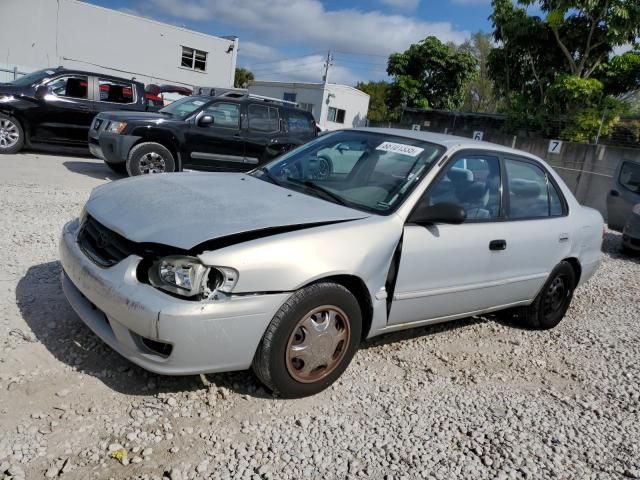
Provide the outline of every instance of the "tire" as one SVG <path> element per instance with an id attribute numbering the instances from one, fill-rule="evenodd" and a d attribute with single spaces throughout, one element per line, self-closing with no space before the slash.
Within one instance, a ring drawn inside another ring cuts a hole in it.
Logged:
<path id="1" fill-rule="evenodd" d="M 564 316 L 571 302 L 576 284 L 576 275 L 572 266 L 567 261 L 562 261 L 553 270 L 539 293 L 531 305 L 517 309 L 514 312 L 520 322 L 527 328 L 540 330 L 549 329 L 557 326 Z"/>
<path id="2" fill-rule="evenodd" d="M 105 164 L 114 172 L 120 174 L 127 174 L 127 172 L 126 163 L 114 163 L 106 162 L 105 160 Z"/>
<path id="3" fill-rule="evenodd" d="M 18 120 L 8 115 L 0 114 L 0 154 L 13 154 L 18 152 L 23 148 L 25 141 L 25 136 L 23 128 Z"/>
<path id="4" fill-rule="evenodd" d="M 323 390 L 336 381 L 348 366 L 360 343 L 362 324 L 362 317 L 358 302 L 351 292 L 341 285 L 334 283 L 323 282 L 308 286 L 296 292 L 286 301 L 273 318 L 265 332 L 253 359 L 253 369 L 258 378 L 277 395 L 287 398 L 298 398 L 316 394 Z M 316 346 L 313 351 L 305 349 L 310 345 Z M 317 327 L 315 331 L 308 330 L 308 326 Z M 304 364 L 307 357 L 309 368 Z M 332 317 L 323 312 L 332 313 Z"/>
<path id="5" fill-rule="evenodd" d="M 317 180 L 325 180 L 329 178 L 333 172 L 333 165 L 332 161 L 329 157 L 325 155 L 320 155 L 322 156 L 318 156 L 319 163 L 317 171 Z"/>
<path id="6" fill-rule="evenodd" d="M 132 148 L 126 162 L 126 171 L 131 176 L 153 173 L 165 173 L 174 172 L 176 167 L 174 158 L 171 152 L 161 144 L 153 142 L 145 142 L 137 145 Z"/>

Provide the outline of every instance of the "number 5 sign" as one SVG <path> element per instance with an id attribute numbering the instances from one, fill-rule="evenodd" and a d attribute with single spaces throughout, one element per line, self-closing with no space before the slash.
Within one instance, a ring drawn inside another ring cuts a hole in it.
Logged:
<path id="1" fill-rule="evenodd" d="M 548 150 L 549 153 L 558 154 L 560 154 L 562 148 L 563 142 L 558 140 L 550 140 Z"/>

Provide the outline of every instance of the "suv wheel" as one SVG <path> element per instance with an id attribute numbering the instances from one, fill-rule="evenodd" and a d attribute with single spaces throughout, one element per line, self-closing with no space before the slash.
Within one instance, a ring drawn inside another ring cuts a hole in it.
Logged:
<path id="1" fill-rule="evenodd" d="M 289 298 L 275 315 L 265 333 L 253 360 L 253 369 L 260 380 L 277 394 L 287 398 L 296 398 L 316 394 L 331 385 L 347 368 L 359 345 L 362 323 L 360 308 L 356 298 L 342 285 L 327 282 L 315 284 L 298 291 Z"/>
<path id="2" fill-rule="evenodd" d="M 171 152 L 161 144 L 153 142 L 146 142 L 137 145 L 131 149 L 126 164 L 126 170 L 130 176 L 155 173 L 166 173 L 175 171 L 175 161 Z"/>
<path id="3" fill-rule="evenodd" d="M 7 115 L 0 114 L 0 154 L 11 154 L 16 153 L 21 150 L 24 145 L 24 132 L 22 127 L 16 119 Z"/>

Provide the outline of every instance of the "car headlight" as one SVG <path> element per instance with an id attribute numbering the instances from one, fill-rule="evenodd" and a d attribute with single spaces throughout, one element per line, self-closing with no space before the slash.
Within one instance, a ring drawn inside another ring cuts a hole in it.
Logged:
<path id="1" fill-rule="evenodd" d="M 120 134 L 123 132 L 127 125 L 127 123 L 125 122 L 110 122 L 107 126 L 105 130 L 106 132 Z"/>
<path id="2" fill-rule="evenodd" d="M 636 215 L 640 215 L 640 203 L 638 204 L 637 204 L 633 207 L 632 212 Z"/>
<path id="3" fill-rule="evenodd" d="M 217 292 L 230 293 L 238 281 L 238 273 L 235 269 L 227 267 L 210 267 L 203 265 L 196 257 L 182 256 L 166 256 L 153 263 L 149 271 L 149 280 L 152 285 L 160 289 L 186 297 L 198 296 L 202 298 L 210 298 Z"/>

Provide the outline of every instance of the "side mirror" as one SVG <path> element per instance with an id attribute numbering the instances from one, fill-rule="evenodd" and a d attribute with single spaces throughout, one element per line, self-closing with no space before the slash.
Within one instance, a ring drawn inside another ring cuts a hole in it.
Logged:
<path id="1" fill-rule="evenodd" d="M 51 91 L 49 87 L 45 85 L 39 85 L 36 89 L 35 93 L 35 97 L 40 100 L 43 100 L 47 95 L 51 93 Z"/>
<path id="2" fill-rule="evenodd" d="M 198 126 L 202 127 L 206 127 L 210 126 L 214 124 L 214 119 L 212 116 L 208 115 L 203 115 L 198 121 Z"/>
<path id="3" fill-rule="evenodd" d="M 419 224 L 431 224 L 435 223 L 460 224 L 466 220 L 466 210 L 461 206 L 453 203 L 443 202 L 431 206 L 427 205 L 421 205 L 413 212 L 409 219 L 409 222 Z"/>

